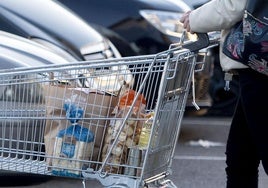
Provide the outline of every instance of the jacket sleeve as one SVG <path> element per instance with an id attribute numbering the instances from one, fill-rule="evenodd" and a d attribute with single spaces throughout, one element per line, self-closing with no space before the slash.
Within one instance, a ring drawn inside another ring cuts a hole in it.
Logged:
<path id="1" fill-rule="evenodd" d="M 212 0 L 197 9 L 196 9 L 191 12 L 189 17 L 191 30 L 194 32 L 202 32 L 219 31 L 224 29 L 228 29 L 237 22 L 242 19 L 247 0 Z"/>

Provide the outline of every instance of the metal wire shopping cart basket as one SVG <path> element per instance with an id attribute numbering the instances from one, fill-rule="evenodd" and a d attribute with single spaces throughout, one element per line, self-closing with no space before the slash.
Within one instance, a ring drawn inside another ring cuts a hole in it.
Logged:
<path id="1" fill-rule="evenodd" d="M 172 159 L 178 136 L 193 72 L 196 66 L 195 54 L 198 49 L 207 46 L 197 42 L 197 48 L 193 49 L 184 48 L 175 45 L 166 51 L 152 55 L 127 57 L 104 60 L 77 62 L 61 65 L 53 65 L 42 67 L 13 69 L 0 72 L 1 106 L 0 119 L 1 123 L 0 140 L 0 169 L 18 172 L 86 179 L 89 178 L 99 180 L 104 187 L 145 187 L 165 179 L 171 172 Z"/>

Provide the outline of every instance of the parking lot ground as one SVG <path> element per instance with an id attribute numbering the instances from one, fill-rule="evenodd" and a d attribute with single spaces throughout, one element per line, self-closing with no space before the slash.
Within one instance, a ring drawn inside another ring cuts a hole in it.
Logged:
<path id="1" fill-rule="evenodd" d="M 174 170 L 171 178 L 178 188 L 225 188 L 226 184 L 225 167 L 225 147 L 231 121 L 231 118 L 221 117 L 185 117 L 183 120 L 179 138 L 173 161 L 173 168 Z M 259 188 L 267 188 L 268 182 L 268 178 L 264 172 L 262 166 L 260 166 Z"/>
<path id="2" fill-rule="evenodd" d="M 182 122 L 179 139 L 176 148 L 172 166 L 173 173 L 169 177 L 178 188 L 225 188 L 225 145 L 229 129 L 230 122 L 231 118 L 217 117 L 185 117 Z M 63 178 L 50 178 L 47 180 L 40 183 L 33 182 L 34 184 L 27 186 L 9 186 L 9 188 L 19 188 L 17 187 L 26 188 L 61 188 L 59 187 L 68 188 L 79 187 L 83 188 L 82 180 L 78 180 Z M 267 188 L 268 183 L 268 179 L 263 170 L 262 166 L 260 166 L 259 188 Z M 102 188 L 103 186 L 95 180 L 88 180 L 85 185 L 86 188 Z"/>

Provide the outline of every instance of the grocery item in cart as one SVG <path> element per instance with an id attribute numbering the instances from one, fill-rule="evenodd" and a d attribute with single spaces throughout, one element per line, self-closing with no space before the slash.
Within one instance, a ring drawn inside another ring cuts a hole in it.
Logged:
<path id="1" fill-rule="evenodd" d="M 140 136 L 139 143 L 138 142 L 139 147 L 146 148 L 148 147 L 150 137 L 151 133 L 152 126 L 153 122 L 153 119 L 154 114 L 155 113 L 151 112 L 145 115 L 146 116 L 144 117 L 148 119 L 143 123 Z"/>
<path id="2" fill-rule="evenodd" d="M 85 86 L 92 89 L 96 89 L 117 95 L 118 95 L 124 85 L 128 85 L 129 87 L 133 86 L 134 82 L 134 79 L 132 74 L 128 68 L 127 66 L 121 65 L 119 66 L 113 66 L 109 68 L 111 69 L 103 69 L 95 70 L 97 69 L 90 70 L 89 69 L 87 73 L 83 73 L 83 75 L 86 79 L 84 80 Z"/>
<path id="3" fill-rule="evenodd" d="M 142 94 L 139 94 L 139 95 L 132 89 L 125 89 L 127 90 L 123 90 L 119 100 L 119 104 L 118 105 L 119 109 L 125 108 L 125 107 L 134 105 L 134 111 L 138 111 L 140 108 L 144 108 L 145 103 L 146 105 L 146 100 Z M 137 94 L 138 96 L 138 97 L 134 104 L 134 99 Z"/>
<path id="4" fill-rule="evenodd" d="M 128 148 L 130 148 L 137 145 L 139 140 L 142 124 L 142 115 L 145 111 L 146 100 L 142 94 L 138 94 L 132 89 L 127 89 L 120 95 L 119 102 L 115 110 L 113 115 L 113 119 L 111 120 L 105 135 L 105 139 L 103 148 L 102 153 L 102 159 L 103 163 L 107 158 L 106 164 L 104 170 L 109 173 L 123 173 L 123 168 L 119 165 L 126 164 L 127 160 L 127 154 Z M 134 104 L 134 99 L 136 95 L 138 95 L 137 101 Z M 127 116 L 130 111 L 129 118 Z"/>
<path id="5" fill-rule="evenodd" d="M 100 151 L 102 147 L 102 140 L 105 132 L 104 130 L 108 123 L 108 118 L 113 110 L 117 103 L 117 97 L 106 93 L 95 90 L 91 90 L 88 88 L 73 88 L 66 85 L 43 85 L 46 105 L 46 124 L 44 134 L 45 149 L 47 157 L 46 156 L 46 161 L 49 167 L 52 165 L 52 160 L 55 156 L 54 149 L 54 145 L 59 131 L 68 128 L 70 124 L 66 117 L 66 113 L 64 109 L 64 104 L 68 99 L 74 104 L 83 109 L 84 114 L 79 123 L 83 127 L 89 129 L 94 135 L 94 147 L 91 149 L 88 160 L 97 161 L 101 161 Z"/>
<path id="6" fill-rule="evenodd" d="M 54 148 L 54 152 L 55 158 L 52 159 L 52 166 L 53 164 L 52 174 L 61 176 L 80 177 L 81 175 L 81 169 L 87 168 L 88 166 L 83 164 L 82 160 L 88 160 L 93 147 L 94 135 L 89 129 L 79 125 L 78 121 L 82 118 L 84 112 L 83 109 L 77 106 L 68 100 L 64 105 L 64 108 L 66 112 L 66 118 L 70 121 L 71 125 L 66 128 L 59 131 L 56 137 Z"/>
<path id="7" fill-rule="evenodd" d="M 140 155 L 141 151 L 138 146 L 132 146 L 134 147 L 130 147 L 128 148 L 128 152 L 127 163 L 125 163 L 131 167 L 125 167 L 124 170 L 124 174 L 126 175 L 135 176 L 137 172 L 137 169 L 136 169 L 140 164 L 141 157 Z"/>

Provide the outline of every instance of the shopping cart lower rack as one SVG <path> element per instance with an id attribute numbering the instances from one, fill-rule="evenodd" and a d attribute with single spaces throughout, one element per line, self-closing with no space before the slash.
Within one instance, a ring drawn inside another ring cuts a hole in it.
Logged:
<path id="1" fill-rule="evenodd" d="M 0 169 L 18 172 L 78 178 L 83 180 L 90 179 L 98 180 L 105 187 L 145 187 L 167 185 L 175 187 L 173 183 L 166 178 L 171 172 L 172 160 L 178 136 L 193 72 L 196 65 L 195 56 L 196 52 L 191 50 L 179 47 L 173 47 L 166 51 L 153 55 L 127 57 L 105 60 L 78 62 L 62 65 L 53 65 L 42 67 L 13 69 L 0 72 L 1 105 L 0 120 L 1 124 L 0 133 Z"/>

